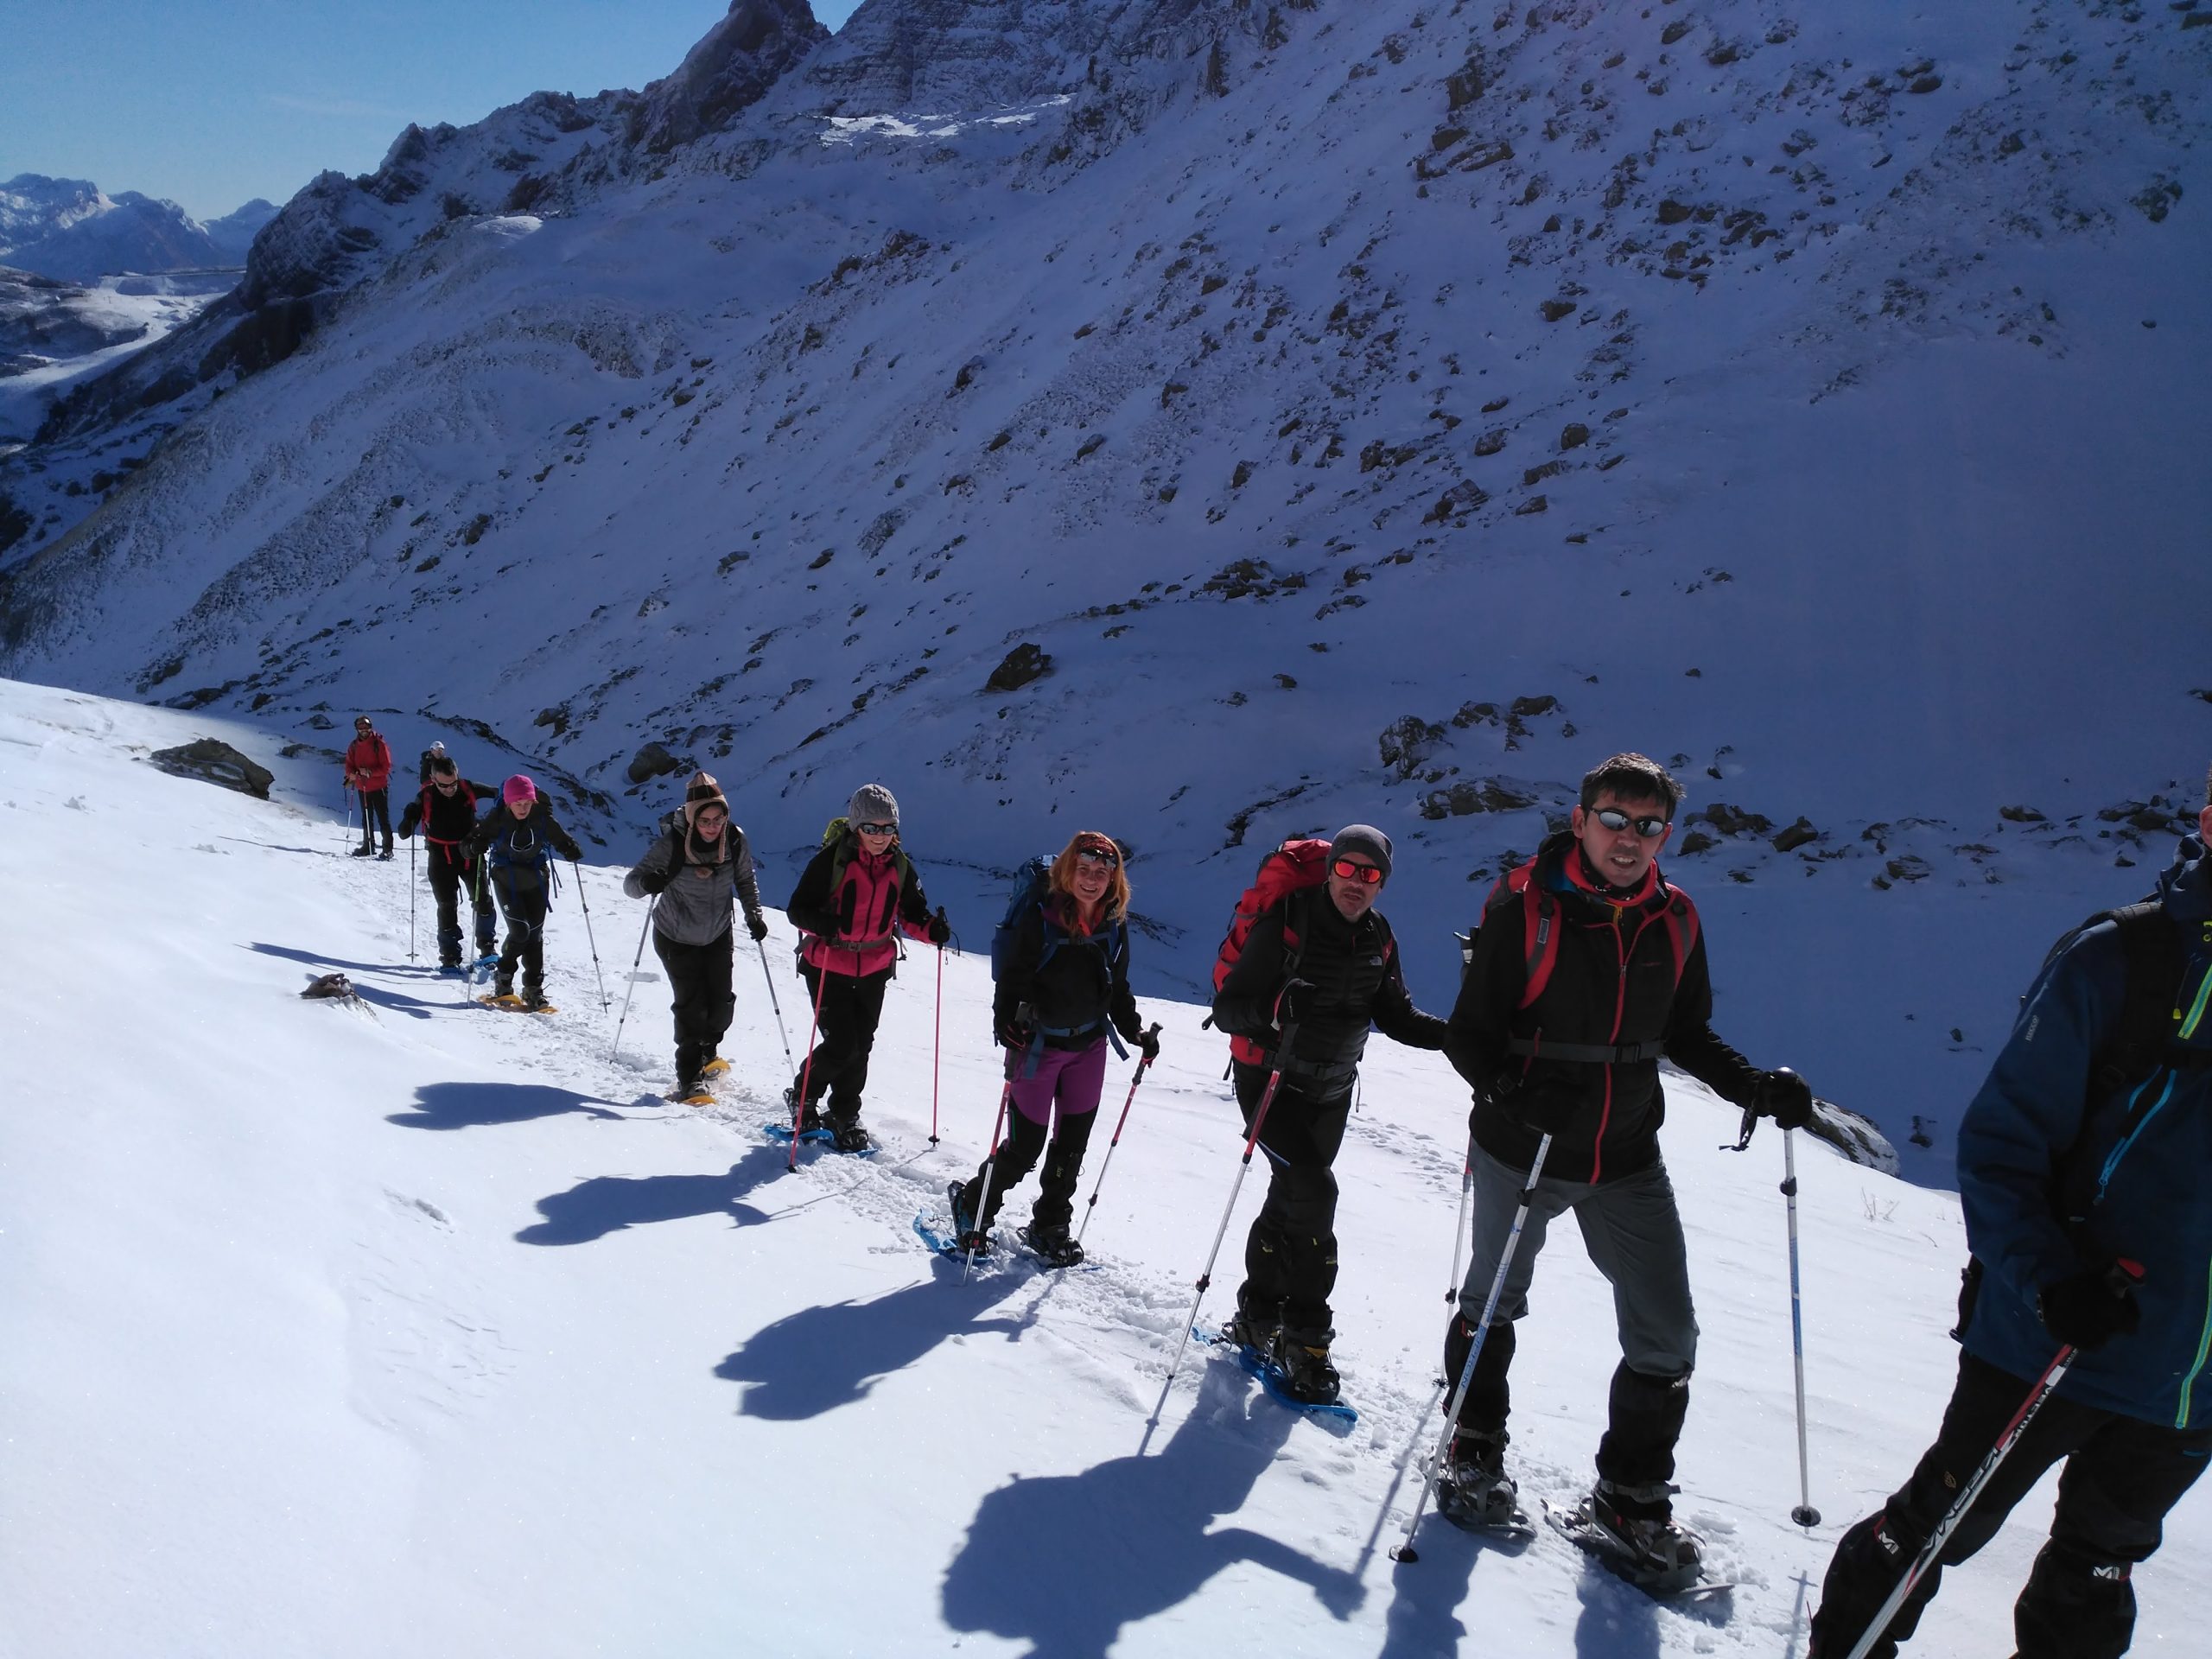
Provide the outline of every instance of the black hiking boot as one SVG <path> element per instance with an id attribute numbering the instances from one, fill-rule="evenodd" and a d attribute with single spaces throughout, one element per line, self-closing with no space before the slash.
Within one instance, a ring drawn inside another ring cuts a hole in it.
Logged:
<path id="1" fill-rule="evenodd" d="M 947 1196 L 953 1224 L 955 1242 L 963 1252 L 971 1250 L 977 1255 L 988 1254 L 990 1247 L 988 1235 L 977 1228 L 975 1214 L 965 1199 L 966 1183 L 956 1179 L 948 1184 Z"/>
<path id="2" fill-rule="evenodd" d="M 1595 1484 L 1586 1503 L 1592 1526 L 1607 1538 L 1637 1569 L 1666 1586 L 1679 1587 L 1696 1582 L 1702 1570 L 1702 1541 L 1673 1521 L 1669 1497 L 1674 1488 L 1663 1482 L 1627 1486 L 1600 1478 Z"/>
<path id="3" fill-rule="evenodd" d="M 547 1007 L 547 1000 L 541 987 L 526 986 L 522 994 L 521 1001 L 525 1008 L 533 1011 Z"/>
<path id="4" fill-rule="evenodd" d="M 1509 1437 L 1503 1429 L 1489 1433 L 1463 1429 L 1455 1433 L 1446 1463 L 1438 1474 L 1437 1500 L 1440 1511 L 1459 1526 L 1503 1527 L 1526 1523 L 1525 1515 L 1519 1510 L 1516 1484 L 1503 1471 L 1503 1451 Z"/>
<path id="5" fill-rule="evenodd" d="M 1040 1226 L 1033 1224 L 1021 1230 L 1020 1236 L 1031 1250 L 1053 1268 L 1066 1268 L 1081 1264 L 1085 1258 L 1082 1244 L 1069 1234 L 1065 1226 Z"/>
<path id="6" fill-rule="evenodd" d="M 1247 1304 L 1240 1294 L 1239 1306 L 1230 1317 L 1221 1333 L 1223 1342 L 1247 1350 L 1262 1360 L 1271 1357 L 1281 1322 L 1279 1306 L 1273 1308 Z"/>
<path id="7" fill-rule="evenodd" d="M 1328 1328 L 1294 1330 L 1284 1326 L 1277 1334 L 1273 1359 L 1281 1388 L 1293 1399 L 1305 1404 L 1325 1405 L 1336 1403 L 1340 1395 L 1340 1377 L 1330 1360 L 1330 1345 L 1334 1332 Z"/>
<path id="8" fill-rule="evenodd" d="M 825 1123 L 831 1135 L 833 1146 L 838 1152 L 855 1153 L 868 1151 L 872 1144 L 868 1132 L 859 1121 L 857 1111 L 848 1113 L 833 1113 Z"/>

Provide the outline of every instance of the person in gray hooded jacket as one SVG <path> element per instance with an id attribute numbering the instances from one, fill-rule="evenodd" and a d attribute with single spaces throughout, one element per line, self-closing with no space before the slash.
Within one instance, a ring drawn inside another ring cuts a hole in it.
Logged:
<path id="1" fill-rule="evenodd" d="M 661 833 L 624 881 L 625 892 L 633 898 L 657 895 L 652 916 L 654 947 L 670 976 L 675 1028 L 677 1086 L 671 1097 L 699 1103 L 709 1099 L 703 1079 L 728 1067 L 715 1053 L 734 1014 L 732 976 L 734 953 L 733 902 L 742 908 L 751 938 L 764 940 L 769 930 L 760 907 L 754 863 L 743 830 L 731 822 L 728 805 L 715 780 L 702 770 L 689 784 L 683 808 L 664 820 Z"/>

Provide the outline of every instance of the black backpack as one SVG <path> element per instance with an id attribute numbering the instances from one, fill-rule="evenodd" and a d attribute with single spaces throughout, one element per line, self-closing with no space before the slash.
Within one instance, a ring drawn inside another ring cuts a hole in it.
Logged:
<path id="1" fill-rule="evenodd" d="M 2204 1054 L 2171 1047 L 2171 1039 L 2178 1015 L 2176 1005 L 2187 964 L 2187 943 L 2160 899 L 2156 897 L 2093 914 L 2062 935 L 2050 949 L 2035 982 L 2039 986 L 2053 964 L 2089 930 L 2108 920 L 2115 925 L 2122 948 L 2125 986 L 2120 1017 L 2092 1058 L 2087 1082 L 2087 1108 L 2076 1141 L 2054 1158 L 2052 1194 L 2060 1221 L 2071 1231 L 2083 1224 L 2097 1202 L 2102 1170 L 2086 1148 L 2101 1140 L 2122 1145 L 2156 1106 L 2160 1096 L 2140 1088 L 2126 1103 L 2115 1135 L 2102 1135 L 2096 1109 L 2100 1104 L 2149 1079 L 2164 1066 L 2188 1067 L 2205 1064 Z M 1962 1276 L 1958 1325 L 1948 1334 L 1961 1340 L 1972 1318 L 1984 1266 L 1971 1257 Z"/>
<path id="2" fill-rule="evenodd" d="M 2123 950 L 2125 994 L 2120 1020 L 2093 1059 L 2088 1084 L 2091 1103 L 2149 1077 L 2164 1064 L 2182 1062 L 2167 1052 L 2178 1013 L 2175 1007 L 2187 962 L 2185 940 L 2159 899 L 2154 897 L 2122 907 L 2096 912 L 2060 937 L 2045 956 L 2044 972 L 2088 930 L 2109 920 L 2116 925 Z"/>

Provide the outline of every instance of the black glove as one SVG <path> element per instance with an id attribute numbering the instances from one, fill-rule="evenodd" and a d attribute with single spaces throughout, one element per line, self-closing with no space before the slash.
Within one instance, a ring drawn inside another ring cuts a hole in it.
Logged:
<path id="1" fill-rule="evenodd" d="M 928 921 L 925 935 L 932 944 L 942 946 L 951 938 L 951 931 L 944 910 L 941 907 Z"/>
<path id="2" fill-rule="evenodd" d="M 1157 1059 L 1160 1051 L 1160 1027 L 1156 1025 L 1142 1030 L 1132 1039 L 1136 1043 L 1143 1060 L 1148 1064 Z"/>
<path id="3" fill-rule="evenodd" d="M 1286 983 L 1278 995 L 1274 1006 L 1274 1023 L 1278 1030 L 1300 1022 L 1314 1010 L 1318 992 L 1311 982 L 1294 978 Z"/>
<path id="4" fill-rule="evenodd" d="M 1762 1073 L 1753 1096 L 1751 1109 L 1758 1114 L 1771 1118 L 1783 1129 L 1803 1128 L 1814 1116 L 1814 1096 L 1808 1084 L 1790 1069 L 1782 1068 Z"/>
<path id="5" fill-rule="evenodd" d="M 769 925 L 763 916 L 755 915 L 747 918 L 747 930 L 752 939 L 757 943 L 766 939 L 770 932 Z"/>
<path id="6" fill-rule="evenodd" d="M 1017 1050 L 1027 1050 L 1035 1039 L 1034 1026 L 1017 1014 L 1000 1020 L 996 1027 L 997 1040 L 1004 1047 Z"/>
<path id="7" fill-rule="evenodd" d="M 1491 1104 L 1539 1136 L 1556 1135 L 1565 1130 L 1579 1103 L 1575 1092 L 1556 1076 L 1541 1076 L 1531 1083 L 1517 1073 L 1507 1073 L 1494 1081 L 1486 1096 Z"/>
<path id="8" fill-rule="evenodd" d="M 2132 1281 L 2116 1263 L 2106 1263 L 2082 1270 L 2045 1287 L 2038 1299 L 2038 1313 L 2050 1333 L 2062 1343 L 2083 1350 L 2095 1349 L 2115 1336 L 2134 1332 L 2140 1322 L 2140 1310 L 2134 1299 Z"/>

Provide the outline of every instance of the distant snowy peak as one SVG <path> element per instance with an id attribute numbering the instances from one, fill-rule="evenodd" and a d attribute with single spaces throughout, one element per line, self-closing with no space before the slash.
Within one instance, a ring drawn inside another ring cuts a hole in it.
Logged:
<path id="1" fill-rule="evenodd" d="M 206 223 L 204 228 L 225 264 L 244 266 L 253 240 L 262 228 L 281 212 L 277 205 L 257 197 L 230 213 Z"/>
<path id="2" fill-rule="evenodd" d="M 0 263 L 77 284 L 93 283 L 103 276 L 129 272 L 156 273 L 242 265 L 254 236 L 277 212 L 270 203 L 258 200 L 204 226 L 174 202 L 126 190 L 109 196 L 92 182 L 24 174 L 0 186 Z"/>

